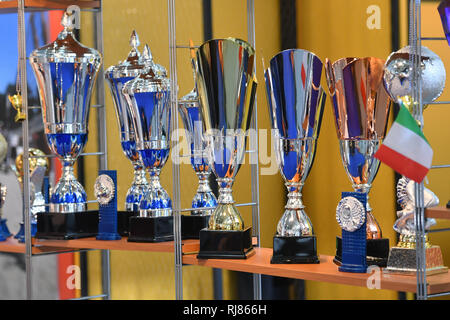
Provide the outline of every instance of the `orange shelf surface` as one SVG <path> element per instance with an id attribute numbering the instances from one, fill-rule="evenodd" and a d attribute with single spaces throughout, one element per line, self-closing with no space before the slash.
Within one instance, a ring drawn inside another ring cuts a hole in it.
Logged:
<path id="1" fill-rule="evenodd" d="M 67 0 L 25 0 L 25 10 L 32 10 L 36 11 L 43 10 L 59 9 L 63 10 L 72 5 L 76 5 L 83 9 L 96 9 L 100 8 L 100 1 L 82 0 L 77 0 L 73 1 Z M 18 0 L 11 0 L 9 1 L 4 1 L 0 2 L 0 13 L 6 13 L 17 12 Z"/>
<path id="2" fill-rule="evenodd" d="M 21 253 L 23 254 L 26 253 L 26 248 L 24 243 L 19 243 L 18 240 L 11 236 L 12 237 L 8 237 L 6 241 L 1 241 L 0 244 L 0 252 Z M 32 253 L 35 254 L 45 253 L 52 252 L 61 252 L 68 251 L 68 249 L 66 248 L 62 248 L 58 246 L 56 247 L 51 247 L 37 246 L 33 245 L 32 248 Z"/>
<path id="3" fill-rule="evenodd" d="M 97 240 L 93 237 L 89 238 L 85 238 L 70 240 L 53 240 L 35 239 L 33 244 L 48 247 L 54 247 L 78 249 L 102 249 L 111 250 L 134 251 L 163 252 L 167 252 L 174 253 L 174 242 L 172 241 L 153 243 L 132 242 L 128 242 L 126 236 L 119 240 L 103 241 L 105 240 Z M 199 240 L 182 240 L 182 251 L 185 253 L 197 252 L 199 248 Z"/>
<path id="4" fill-rule="evenodd" d="M 186 264 L 204 266 L 244 272 L 264 274 L 274 276 L 284 277 L 308 280 L 334 283 L 354 286 L 367 287 L 369 278 L 372 274 L 347 273 L 338 271 L 338 266 L 333 263 L 333 257 L 324 255 L 320 255 L 320 264 L 270 264 L 270 259 L 272 255 L 272 249 L 268 248 L 255 248 L 256 254 L 246 259 L 197 259 L 195 254 L 184 255 L 182 263 Z M 385 274 L 381 272 L 379 276 L 380 289 L 411 292 L 416 292 L 416 276 L 407 275 Z M 438 274 L 427 277 L 429 294 L 450 291 L 450 273 Z"/>
<path id="5" fill-rule="evenodd" d="M 425 214 L 426 218 L 444 219 L 450 220 L 450 209 L 449 209 L 445 207 L 432 207 L 434 208 L 430 208 L 426 209 Z"/>

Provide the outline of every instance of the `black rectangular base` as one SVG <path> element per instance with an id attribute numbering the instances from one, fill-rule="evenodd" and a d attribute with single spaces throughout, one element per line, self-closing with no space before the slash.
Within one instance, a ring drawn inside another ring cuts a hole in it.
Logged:
<path id="1" fill-rule="evenodd" d="M 99 214 L 97 210 L 93 210 L 89 211 L 77 212 L 72 213 L 48 212 L 37 213 L 37 231 L 35 237 L 39 239 L 43 239 L 66 240 L 97 236 L 98 230 Z"/>
<path id="2" fill-rule="evenodd" d="M 381 267 L 386 267 L 389 253 L 389 239 L 385 238 L 379 239 L 367 239 L 366 246 L 366 260 L 367 266 L 374 265 Z M 336 239 L 336 254 L 334 260 L 333 260 L 335 264 L 340 265 L 342 264 L 342 238 L 338 236 Z"/>
<path id="3" fill-rule="evenodd" d="M 209 230 L 205 228 L 200 231 L 200 249 L 197 258 L 200 259 L 245 259 L 251 256 L 255 253 L 252 243 L 252 239 L 251 226 L 241 231 L 235 230 Z"/>
<path id="4" fill-rule="evenodd" d="M 316 236 L 304 236 L 292 237 L 280 236 L 276 235 L 273 239 L 273 255 L 270 262 L 272 264 L 314 264 L 319 263 L 316 246 Z"/>
<path id="5" fill-rule="evenodd" d="M 129 219 L 130 217 L 139 215 L 139 212 L 133 211 L 118 211 L 117 214 L 117 228 L 119 235 L 124 236 L 128 236 L 129 234 Z"/>
<path id="6" fill-rule="evenodd" d="M 201 230 L 208 227 L 208 223 L 209 221 L 210 215 L 181 215 L 181 233 L 182 239 L 199 239 L 199 234 Z"/>
<path id="7" fill-rule="evenodd" d="M 129 231 L 128 242 L 158 242 L 171 241 L 174 239 L 173 234 L 173 216 L 157 217 L 145 217 L 133 216 L 129 218 Z"/>

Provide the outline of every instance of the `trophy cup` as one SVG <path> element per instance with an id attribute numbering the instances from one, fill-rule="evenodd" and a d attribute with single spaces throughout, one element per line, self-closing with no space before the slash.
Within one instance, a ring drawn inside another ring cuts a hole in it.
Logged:
<path id="1" fill-rule="evenodd" d="M 42 188 L 44 180 L 44 176 L 48 173 L 49 167 L 49 163 L 43 151 L 35 148 L 29 148 L 29 161 L 30 183 L 30 201 L 31 205 L 30 209 L 31 215 L 30 219 L 31 225 L 31 236 L 34 237 L 37 229 L 37 217 L 38 213 L 45 212 L 47 203 L 42 192 Z M 12 168 L 16 175 L 23 195 L 24 194 L 23 183 L 24 172 L 23 163 L 23 152 L 15 158 L 15 164 Z M 22 221 L 18 232 L 14 237 L 22 243 L 25 242 L 25 212 L 23 209 L 22 216 Z"/>
<path id="2" fill-rule="evenodd" d="M 47 238 L 65 239 L 92 236 L 97 234 L 98 214 L 86 211 L 86 194 L 84 188 L 75 178 L 73 165 L 86 144 L 88 136 L 88 124 L 91 94 L 102 59 L 98 51 L 84 46 L 75 40 L 73 32 L 74 26 L 72 19 L 74 17 L 65 11 L 61 23 L 64 28 L 54 42 L 33 51 L 29 59 L 33 69 L 39 90 L 45 134 L 51 151 L 59 158 L 63 166 L 62 176 L 51 192 L 50 201 L 50 209 L 48 213 L 38 214 L 38 232 L 36 237 Z"/>
<path id="3" fill-rule="evenodd" d="M 358 59 L 354 58 L 342 58 L 331 65 L 328 59 L 325 66 L 330 95 L 333 101 L 333 110 L 336 128 L 340 146 L 340 152 L 343 165 L 355 191 L 362 193 L 369 193 L 374 179 L 378 171 L 379 165 L 379 160 L 373 157 L 383 140 L 386 130 L 390 105 L 390 99 L 382 84 L 384 60 L 372 57 Z M 373 214 L 367 196 L 365 221 L 366 225 L 366 253 L 367 265 L 377 265 L 381 267 L 386 266 L 389 249 L 389 239 L 383 238 L 381 229 Z M 342 262 L 342 238 L 337 236 L 337 249 L 334 261 L 339 266 Z"/>
<path id="4" fill-rule="evenodd" d="M 8 95 L 8 99 L 13 107 L 16 111 L 15 122 L 20 122 L 26 119 L 26 115 L 25 114 L 22 110 L 22 96 L 18 93 L 14 94 L 16 95 Z"/>
<path id="5" fill-rule="evenodd" d="M 148 189 L 142 196 L 139 207 L 139 216 L 131 216 L 129 222 L 129 236 L 128 241 L 139 242 L 156 242 L 173 240 L 173 221 L 171 200 L 168 194 L 161 185 L 159 175 L 168 158 L 170 149 L 170 84 L 169 80 L 151 58 L 143 58 L 146 62 L 145 69 L 138 77 L 125 83 L 122 92 L 125 97 L 132 120 L 132 129 L 135 134 L 136 149 L 144 166 L 148 171 L 150 176 Z M 150 51 L 147 46 L 143 53 L 150 57 Z"/>
<path id="6" fill-rule="evenodd" d="M 210 187 L 209 182 L 209 178 L 211 170 L 207 157 L 207 143 L 204 136 L 204 128 L 202 116 L 200 109 L 195 76 L 195 52 L 192 57 L 192 61 L 194 72 L 194 89 L 178 101 L 178 109 L 184 125 L 190 152 L 190 156 L 191 164 L 198 178 L 199 182 L 197 191 L 192 201 L 192 208 L 191 215 L 182 215 L 182 237 L 185 239 L 190 238 L 199 239 L 199 230 L 208 227 L 209 218 L 217 204 L 217 200 Z M 197 210 L 200 208 L 212 208 L 204 210 Z"/>
<path id="7" fill-rule="evenodd" d="M 122 90 L 126 82 L 132 80 L 143 72 L 146 64 L 138 50 L 139 40 L 137 33 L 133 30 L 130 40 L 130 44 L 132 48 L 125 60 L 114 66 L 109 67 L 105 73 L 105 78 L 109 86 L 114 103 L 115 110 L 120 132 L 120 138 L 123 151 L 125 155 L 132 163 L 134 170 L 134 179 L 131 186 L 127 191 L 125 205 L 125 211 L 118 211 L 119 234 L 124 235 L 128 235 L 128 227 L 129 217 L 138 214 L 140 201 L 149 186 L 146 177 L 146 172 L 138 153 L 136 149 L 136 141 L 133 129 L 131 114 L 127 107 L 127 104 L 124 96 Z"/>
<path id="8" fill-rule="evenodd" d="M 196 52 L 197 86 L 201 111 L 205 126 L 205 138 L 208 144 L 208 160 L 219 186 L 218 204 L 209 220 L 208 227 L 200 231 L 200 250 L 197 258 L 239 258 L 244 259 L 254 254 L 251 236 L 251 227 L 245 228 L 243 220 L 234 203 L 232 195 L 232 184 L 243 160 L 246 144 L 246 133 L 250 124 L 257 83 L 254 73 L 254 65 L 255 51 L 247 42 L 229 37 L 228 39 L 213 39 L 202 44 Z"/>
<path id="9" fill-rule="evenodd" d="M 438 8 L 439 15 L 440 15 L 444 33 L 446 38 L 449 45 L 450 47 L 450 19 L 449 21 L 450 15 L 450 0 L 442 0 L 439 5 Z"/>
<path id="10" fill-rule="evenodd" d="M 397 212 L 398 218 L 394 225 L 394 229 L 399 235 L 399 242 L 390 251 L 387 266 L 384 271 L 390 273 L 406 273 L 412 274 L 416 272 L 416 238 L 414 217 L 415 207 L 414 182 L 402 175 L 397 184 L 397 200 L 403 210 Z M 410 64 L 410 45 L 392 53 L 387 59 L 383 78 L 385 88 L 393 101 L 400 101 L 412 114 L 414 105 L 418 103 L 413 100 L 410 82 L 410 72 L 412 68 Z M 423 110 L 431 102 L 437 99 L 442 93 L 445 86 L 446 74 L 443 62 L 437 55 L 422 45 L 421 52 L 422 59 L 421 64 L 422 93 Z M 431 244 L 426 237 L 426 273 L 431 274 L 445 272 L 449 269 L 443 265 L 443 256 L 439 246 Z M 439 200 L 432 191 L 424 186 L 424 208 L 438 206 Z M 425 218 L 425 230 L 429 230 L 437 222 L 431 218 Z"/>
<path id="11" fill-rule="evenodd" d="M 271 59 L 270 66 L 265 72 L 266 87 L 272 128 L 272 136 L 275 141 L 276 159 L 288 191 L 288 199 L 284 213 L 277 225 L 277 232 L 273 239 L 273 255 L 270 263 L 319 263 L 316 247 L 316 239 L 311 222 L 304 210 L 301 191 L 313 164 L 326 96 L 320 84 L 323 65 L 320 59 L 312 53 L 301 49 L 289 49 L 279 53 Z"/>

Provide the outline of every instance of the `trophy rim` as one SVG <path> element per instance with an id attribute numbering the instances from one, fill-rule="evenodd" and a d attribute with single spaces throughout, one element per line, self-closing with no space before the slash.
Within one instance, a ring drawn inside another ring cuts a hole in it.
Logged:
<path id="1" fill-rule="evenodd" d="M 323 68 L 323 66 L 324 64 L 317 54 L 308 50 L 299 48 L 289 48 L 291 49 L 286 49 L 279 52 L 272 56 L 269 62 L 269 66 L 265 71 L 264 69 L 264 73 L 268 70 L 269 70 L 273 60 L 280 55 L 285 52 L 292 51 L 298 52 L 299 51 L 307 53 L 318 59 L 321 63 Z"/>
<path id="2" fill-rule="evenodd" d="M 198 52 L 211 43 L 213 43 L 223 41 L 223 42 L 228 41 L 237 45 L 245 48 L 249 52 L 249 56 L 254 56 L 256 52 L 256 51 L 250 43 L 240 38 L 234 37 L 229 37 L 227 38 L 216 38 L 208 40 L 202 43 L 198 48 L 196 53 L 198 54 Z"/>

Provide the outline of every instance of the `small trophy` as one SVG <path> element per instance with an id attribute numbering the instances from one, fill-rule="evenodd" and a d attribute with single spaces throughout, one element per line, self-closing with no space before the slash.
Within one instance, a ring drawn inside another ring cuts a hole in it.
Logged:
<path id="1" fill-rule="evenodd" d="M 117 231 L 118 227 L 117 212 L 117 187 L 116 189 L 117 181 L 117 172 L 114 170 L 100 170 L 94 185 L 94 192 L 99 205 L 99 220 L 97 240 L 118 240 L 122 238 Z"/>
<path id="2" fill-rule="evenodd" d="M 207 143 L 204 134 L 204 123 L 200 109 L 195 76 L 195 51 L 191 49 L 192 64 L 194 71 L 194 82 L 195 86 L 193 90 L 178 101 L 178 109 L 184 125 L 190 152 L 191 164 L 198 177 L 199 183 L 196 193 L 192 201 L 192 210 L 190 215 L 181 215 L 182 221 L 181 227 L 183 239 L 198 239 L 200 230 L 208 226 L 209 219 L 214 210 L 217 205 L 217 200 L 209 185 L 209 178 L 211 170 L 207 157 Z M 200 208 L 211 208 L 204 210 L 196 210 Z M 190 43 L 192 48 L 194 44 Z"/>
<path id="3" fill-rule="evenodd" d="M 326 64 L 326 72 L 330 95 L 333 102 L 333 111 L 339 144 L 342 163 L 355 191 L 368 194 L 378 171 L 380 161 L 373 157 L 384 139 L 386 130 L 390 105 L 390 99 L 382 84 L 384 61 L 375 57 L 360 58 L 343 58 L 331 64 L 328 58 Z M 382 237 L 382 231 L 372 212 L 372 209 L 367 198 L 366 209 L 367 265 L 376 265 L 382 267 L 386 266 L 389 249 L 389 239 Z M 342 260 L 342 238 L 336 237 L 337 248 L 334 262 L 340 266 Z"/>
<path id="4" fill-rule="evenodd" d="M 138 49 L 139 43 L 139 39 L 137 33 L 133 30 L 130 39 L 131 49 L 126 59 L 118 64 L 108 68 L 105 73 L 105 78 L 109 86 L 111 94 L 113 98 L 117 121 L 119 128 L 120 139 L 122 148 L 125 155 L 132 163 L 134 170 L 134 178 L 131 186 L 127 191 L 125 203 L 125 211 L 118 211 L 119 233 L 124 236 L 128 235 L 129 221 L 129 217 L 137 215 L 139 211 L 139 204 L 148 187 L 148 182 L 146 178 L 146 171 L 137 151 L 135 133 L 132 129 L 133 127 L 131 114 L 127 107 L 125 98 L 122 92 L 123 87 L 125 83 L 133 79 L 145 71 L 145 62 Z"/>
<path id="5" fill-rule="evenodd" d="M 399 241 L 396 246 L 391 248 L 385 272 L 394 273 L 407 273 L 414 274 L 416 270 L 416 239 L 414 219 L 415 206 L 414 181 L 402 176 L 397 183 L 397 200 L 403 210 L 397 212 L 398 218 L 393 227 L 399 235 Z M 407 46 L 393 53 L 387 58 L 383 80 L 386 89 L 393 101 L 401 100 L 410 112 L 414 113 L 414 106 L 418 103 L 413 100 L 410 83 L 410 72 L 412 68 L 409 61 L 411 46 Z M 426 47 L 421 46 L 421 58 L 422 100 L 424 109 L 441 95 L 445 86 L 446 74 L 444 65 L 440 57 Z M 443 259 L 440 247 L 429 243 L 426 237 L 426 274 L 447 272 L 447 268 L 443 264 Z M 424 186 L 424 208 L 438 206 L 439 200 L 432 191 Z M 425 229 L 427 230 L 437 222 L 433 219 L 425 218 Z M 420 119 L 416 120 L 420 126 Z"/>
<path id="6" fill-rule="evenodd" d="M 122 92 L 126 99 L 126 104 L 132 119 L 132 129 L 135 134 L 136 149 L 144 166 L 148 171 L 150 176 L 148 189 L 142 196 L 139 206 L 139 216 L 131 216 L 129 222 L 129 234 L 128 241 L 137 242 L 156 242 L 173 240 L 173 226 L 172 203 L 168 194 L 161 185 L 159 175 L 169 156 L 170 146 L 170 118 L 171 114 L 170 105 L 170 83 L 163 68 L 154 63 L 150 50 L 147 45 L 143 53 L 145 64 L 145 70 L 136 78 L 125 83 Z"/>
<path id="7" fill-rule="evenodd" d="M 311 221 L 305 212 L 301 192 L 307 177 L 313 164 L 326 96 L 320 84 L 323 65 L 320 59 L 312 53 L 301 49 L 289 49 L 279 53 L 271 59 L 270 66 L 265 72 L 265 77 L 269 109 L 272 127 L 272 136 L 275 141 L 275 149 L 277 162 L 288 191 L 288 199 L 284 213 L 277 225 L 277 232 L 273 239 L 273 255 L 270 263 L 319 263 L 316 246 L 316 239 Z"/>
<path id="8" fill-rule="evenodd" d="M 217 180 L 219 187 L 218 204 L 210 218 L 208 228 L 200 230 L 200 249 L 197 257 L 201 259 L 216 258 L 233 258 L 244 259 L 255 253 L 253 249 L 251 227 L 245 227 L 244 222 L 234 203 L 232 192 L 232 186 L 245 154 L 246 142 L 246 132 L 250 125 L 257 83 L 254 72 L 255 51 L 247 42 L 237 39 L 229 38 L 210 40 L 202 44 L 196 52 L 197 88 L 200 101 L 200 106 L 206 131 L 205 136 L 208 146 L 208 161 Z"/>
<path id="9" fill-rule="evenodd" d="M 42 188 L 45 176 L 48 172 L 49 168 L 49 163 L 43 151 L 35 148 L 29 148 L 29 160 L 30 182 L 30 201 L 31 205 L 30 209 L 31 215 L 30 219 L 31 223 L 31 236 L 34 237 L 37 230 L 37 215 L 42 212 L 45 212 L 47 203 L 42 192 Z M 23 178 L 24 174 L 23 167 L 23 152 L 16 157 L 15 164 L 12 168 L 16 175 L 23 195 L 24 194 L 23 185 Z M 14 237 L 22 243 L 25 242 L 25 228 L 24 224 L 25 220 L 25 212 L 23 209 L 22 219 L 18 233 Z"/>
<path id="10" fill-rule="evenodd" d="M 59 158 L 63 166 L 62 175 L 58 182 L 52 189 L 50 197 L 50 212 L 38 213 L 38 229 L 36 238 L 70 239 L 93 236 L 97 234 L 98 220 L 98 211 L 87 211 L 87 197 L 84 188 L 77 180 L 74 174 L 73 166 L 88 140 L 88 125 L 90 106 L 90 99 L 96 78 L 102 62 L 102 56 L 97 50 L 84 46 L 75 39 L 73 17 L 66 11 L 61 19 L 63 28 L 55 41 L 32 52 L 29 59 L 34 72 L 39 92 L 45 133 L 50 150 Z"/>
<path id="11" fill-rule="evenodd" d="M 16 94 L 12 96 L 8 95 L 8 99 L 13 107 L 16 111 L 15 122 L 20 122 L 26 119 L 26 115 L 25 114 L 22 110 L 22 96 L 18 93 L 16 93 Z"/>

